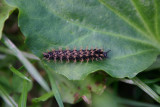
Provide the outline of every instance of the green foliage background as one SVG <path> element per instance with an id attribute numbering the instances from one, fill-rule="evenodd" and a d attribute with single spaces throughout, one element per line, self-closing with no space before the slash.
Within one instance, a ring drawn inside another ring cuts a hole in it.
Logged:
<path id="1" fill-rule="evenodd" d="M 160 51 L 160 30 L 159 32 L 160 24 L 160 1 L 156 0 L 84 0 L 6 0 L 6 2 L 3 0 L 0 3 L 0 31 L 2 31 L 4 24 L 4 22 L 8 17 L 10 13 L 17 8 L 19 10 L 18 25 L 22 33 L 25 37 L 25 44 L 35 56 L 23 54 L 5 35 L 1 42 L 6 45 L 9 50 L 0 49 L 4 52 L 15 55 L 34 79 L 47 91 L 43 96 L 32 101 L 37 103 L 44 101 L 53 96 L 55 97 L 61 107 L 63 106 L 62 101 L 69 103 L 76 103 L 80 98 L 84 100 L 88 103 L 92 102 L 91 92 L 102 94 L 107 84 L 108 84 L 112 84 L 120 78 L 129 78 L 132 82 L 138 86 L 154 99 L 158 102 L 160 102 L 159 96 L 149 87 L 135 76 L 139 73 L 145 70 L 153 64 L 149 71 L 155 68 L 158 68 L 155 62 Z M 80 62 L 74 63 L 58 63 L 60 62 L 55 63 L 52 61 L 48 62 L 43 59 L 42 53 L 48 50 L 57 49 L 60 47 L 64 50 L 67 46 L 71 49 L 78 48 L 76 49 L 85 48 L 102 48 L 106 51 L 111 50 L 108 54 L 109 58 L 102 61 L 97 61 L 86 63 L 85 62 L 81 64 Z M 19 100 L 19 106 L 26 106 L 26 103 L 28 90 L 25 89 L 26 84 L 32 84 L 26 76 L 26 71 L 22 74 L 14 68 L 11 67 L 11 71 L 23 80 L 23 88 L 21 96 Z M 45 70 L 51 84 L 51 91 L 49 88 L 47 83 L 27 58 L 36 59 L 40 66 Z M 159 92 L 159 85 L 155 84 L 150 86 L 158 92 Z M 108 83 L 104 82 L 105 77 L 111 78 Z M 101 70 L 110 75 L 111 76 L 106 75 L 99 73 Z M 15 101 L 10 103 L 16 106 Z M 93 104 L 97 106 L 97 102 L 93 102 Z M 101 84 L 96 86 L 97 81 Z M 125 79 L 120 79 L 118 80 L 126 81 Z M 82 80 L 80 81 L 70 81 L 72 80 Z M 105 95 L 110 95 L 107 91 Z M 105 96 L 101 99 L 109 98 Z M 96 98 L 94 94 L 93 101 Z M 114 103 L 116 107 L 118 102 Z M 1 91 L 5 94 L 8 92 Z M 151 79 L 159 79 L 156 77 Z M 113 100 L 112 98 L 107 101 Z M 0 38 L 2 33 L 0 32 Z M 61 99 L 60 92 L 62 96 Z"/>
<path id="2" fill-rule="evenodd" d="M 111 50 L 109 54 L 109 59 L 102 61 L 90 63 L 86 64 L 86 63 L 81 64 L 79 63 L 73 64 L 75 63 L 64 64 L 51 62 L 46 64 L 50 67 L 57 73 L 65 75 L 67 78 L 75 80 L 85 78 L 89 74 L 98 70 L 102 70 L 114 77 L 122 78 L 127 77 L 134 77 L 138 73 L 144 70 L 152 64 L 155 60 L 159 52 L 159 46 L 158 23 L 159 19 L 157 14 L 159 14 L 155 10 L 159 8 L 156 3 L 150 0 L 145 1 L 123 0 L 114 0 L 116 1 L 108 0 L 94 0 L 90 1 L 82 0 L 81 1 L 77 0 L 55 0 L 51 1 L 49 0 L 45 1 L 41 0 L 20 0 L 7 0 L 9 4 L 18 7 L 20 12 L 19 19 L 19 25 L 23 33 L 26 37 L 26 43 L 33 53 L 42 59 L 42 53 L 46 51 L 46 50 L 57 49 L 60 47 L 65 48 L 66 46 L 72 49 L 76 46 L 78 50 L 81 47 L 86 48 L 87 45 L 89 48 L 93 47 L 102 48 L 106 51 Z"/>

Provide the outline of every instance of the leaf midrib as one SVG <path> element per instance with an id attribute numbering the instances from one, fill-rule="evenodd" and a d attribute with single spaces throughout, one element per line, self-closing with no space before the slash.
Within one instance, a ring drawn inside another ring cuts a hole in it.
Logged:
<path id="1" fill-rule="evenodd" d="M 154 35 L 151 31 L 148 24 L 146 22 L 143 16 L 137 6 L 134 0 L 130 0 L 131 3 L 139 15 L 140 20 L 143 22 L 144 26 L 151 36 L 154 37 Z"/>
<path id="2" fill-rule="evenodd" d="M 47 9 L 51 12 L 54 14 L 52 15 L 55 15 L 63 20 L 67 21 L 75 25 L 85 28 L 94 32 L 97 32 L 103 34 L 109 34 L 106 36 L 110 35 L 108 36 L 113 36 L 121 38 L 135 42 L 137 42 L 147 45 L 154 47 L 155 47 L 158 49 L 160 49 L 155 46 L 158 46 L 152 43 L 155 43 L 153 42 L 148 42 L 141 40 L 133 38 L 126 36 L 125 36 L 111 32 L 105 32 L 107 31 L 103 32 L 105 31 L 96 30 L 91 27 L 89 27 L 82 25 L 78 23 L 76 23 L 72 21 L 71 21 L 66 18 L 62 16 L 57 13 L 56 12 L 55 10 L 48 7 Z M 44 3 L 40 0 L 38 1 L 42 4 L 41 5 L 45 7 Z M 36 18 L 32 18 L 30 19 L 34 19 Z"/>
<path id="3" fill-rule="evenodd" d="M 107 8 L 114 12 L 118 17 L 119 15 L 119 19 L 120 18 L 126 22 L 128 24 L 134 28 L 146 38 L 146 37 L 149 38 L 147 33 L 145 32 L 141 29 L 135 24 L 130 20 L 128 18 L 127 19 L 125 15 L 123 15 L 115 9 L 110 6 L 110 5 L 105 3 L 104 0 L 98 0 L 99 2 Z"/>
<path id="4" fill-rule="evenodd" d="M 157 51 L 155 49 L 148 49 L 146 50 L 139 51 L 137 52 L 132 54 L 128 54 L 123 56 L 111 58 L 114 60 L 117 59 L 115 60 L 120 59 L 121 59 L 134 56 L 145 53 L 152 52 L 152 51 L 155 52 Z M 159 52 L 157 52 L 157 53 L 158 53 Z"/>
<path id="5" fill-rule="evenodd" d="M 148 39 L 152 41 L 152 43 L 155 43 L 154 46 L 157 47 L 158 50 L 160 48 L 158 47 L 160 43 L 158 42 L 154 35 L 150 30 L 148 24 L 147 25 L 145 21 L 144 20 L 144 19 L 141 14 L 138 10 L 136 6 L 135 6 L 133 2 L 134 2 L 134 0 L 130 0 L 130 1 L 135 9 L 136 9 L 137 12 L 140 16 L 140 20 L 142 21 L 145 28 L 145 30 L 146 28 L 148 33 L 149 31 L 149 35 L 144 31 L 142 30 L 130 20 L 127 18 L 125 18 L 127 17 L 123 15 L 115 9 L 110 6 L 110 5 L 105 3 L 104 0 L 97 0 L 102 4 L 107 8 L 108 8 L 121 18 L 123 20 L 133 27 L 134 28 L 139 32 L 142 34 L 143 34 L 143 36 L 148 38 Z M 150 37 L 151 36 L 153 37 Z"/>
<path id="6" fill-rule="evenodd" d="M 118 35 L 116 37 L 119 35 L 119 37 L 124 38 L 130 40 L 132 40 L 139 41 L 139 42 L 143 40 L 136 39 L 131 37 L 125 36 L 111 32 L 109 32 L 98 30 L 95 29 L 90 26 L 86 26 L 82 25 L 79 23 L 74 22 L 69 20 L 56 12 L 53 8 L 47 7 L 47 9 L 52 13 L 54 13 L 52 14 L 62 19 L 63 20 L 67 21 L 75 25 L 79 26 L 83 28 L 85 28 L 92 31 L 97 32 L 104 34 Z M 44 4 L 46 4 L 42 2 L 44 1 L 39 0 L 39 2 L 40 2 L 42 6 L 46 7 Z M 147 42 L 145 43 L 147 43 L 154 47 L 154 45 Z M 146 37 L 148 37 L 147 35 Z M 144 43 L 143 41 L 142 43 Z"/>
<path id="7" fill-rule="evenodd" d="M 109 33 L 105 32 L 105 34 L 110 34 L 107 36 L 113 36 L 122 38 L 130 41 L 134 42 L 138 43 L 137 42 L 145 45 L 150 46 L 154 48 L 155 48 L 155 46 L 147 42 L 136 39 L 130 38 L 123 38 L 125 37 L 118 34 Z M 84 35 L 86 36 L 82 36 L 78 38 L 73 41 L 72 41 L 67 44 L 65 44 L 61 45 L 61 46 L 65 45 L 65 46 L 69 45 L 68 46 L 76 41 L 78 41 L 86 38 L 90 36 L 91 35 Z M 54 44 L 50 41 L 46 42 L 49 44 Z M 42 39 L 40 40 L 45 41 L 45 39 Z M 58 45 L 59 47 L 60 45 L 61 44 Z M 39 35 L 40 35 L 40 34 L 39 33 Z"/>

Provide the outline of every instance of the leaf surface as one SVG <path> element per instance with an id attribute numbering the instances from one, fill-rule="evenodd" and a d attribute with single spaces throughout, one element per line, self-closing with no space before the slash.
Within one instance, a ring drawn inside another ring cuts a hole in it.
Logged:
<path id="1" fill-rule="evenodd" d="M 60 93 L 61 93 L 63 102 L 64 102 L 68 103 L 73 104 L 81 100 L 82 98 L 86 103 L 90 104 L 92 101 L 92 97 L 93 93 L 98 94 L 98 95 L 102 94 L 106 87 L 106 75 L 103 74 L 105 73 L 99 72 L 98 73 L 94 73 L 88 76 L 83 80 L 73 81 L 69 80 L 65 77 L 60 75 L 54 75 L 54 76 L 56 80 L 56 82 L 58 85 Z"/>
<path id="2" fill-rule="evenodd" d="M 14 8 L 9 6 L 5 1 L 6 0 L 0 0 L 0 39 L 2 35 L 2 31 L 3 29 L 4 23 L 9 16 L 9 14 Z"/>
<path id="3" fill-rule="evenodd" d="M 104 71 L 113 77 L 122 78 L 127 77 L 131 78 L 147 68 L 155 61 L 160 49 L 160 38 L 158 28 L 159 30 L 159 14 L 160 10 L 158 5 L 160 1 L 156 0 L 147 0 L 143 1 L 137 0 L 134 1 L 128 0 L 74 0 L 12 0 L 7 0 L 9 4 L 16 6 L 20 10 L 19 19 L 19 25 L 23 33 L 26 37 L 26 43 L 33 53 L 42 59 L 43 57 L 42 53 L 49 49 L 57 49 L 61 46 L 64 50 L 66 46 L 73 50 L 75 46 L 78 50 L 81 47 L 86 48 L 86 46 L 95 48 L 102 48 L 106 51 L 111 50 L 108 54 L 109 58 L 102 61 L 97 61 L 86 63 L 85 62 L 81 64 L 80 62 L 74 63 L 55 63 L 52 61 L 48 63 L 46 60 L 46 64 L 56 72 L 65 76 L 70 79 L 74 80 L 83 79 L 89 74 L 96 71 L 102 70 Z"/>

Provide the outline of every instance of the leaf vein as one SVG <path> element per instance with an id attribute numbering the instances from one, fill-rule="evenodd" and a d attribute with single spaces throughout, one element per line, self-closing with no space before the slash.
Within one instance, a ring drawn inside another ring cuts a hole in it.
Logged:
<path id="1" fill-rule="evenodd" d="M 104 6 L 112 11 L 123 20 L 127 23 L 134 28 L 139 32 L 145 37 L 150 38 L 147 36 L 148 34 L 142 30 L 130 20 L 127 18 L 125 18 L 127 17 L 123 15 L 115 9 L 113 8 L 108 4 L 103 1 L 105 0 L 98 0 L 100 3 L 104 5 Z"/>
<path id="2" fill-rule="evenodd" d="M 154 49 L 147 49 L 149 50 L 144 50 L 136 52 L 137 53 L 129 54 L 119 57 L 116 57 L 112 58 L 113 60 L 117 59 L 115 60 L 120 59 L 130 57 L 135 56 L 139 54 L 148 53 L 146 52 L 157 51 Z"/>
<path id="3" fill-rule="evenodd" d="M 144 26 L 148 32 L 153 38 L 154 36 L 154 35 L 151 31 L 148 24 L 146 22 L 142 14 L 139 10 L 134 0 L 130 0 L 131 2 L 131 3 L 136 10 L 139 15 L 140 20 L 143 22 Z"/>
<path id="4" fill-rule="evenodd" d="M 65 17 L 59 14 L 53 9 L 52 9 L 49 7 L 47 7 L 50 11 L 51 12 L 56 16 L 62 19 L 63 20 L 64 20 L 73 24 L 79 26 L 83 28 L 85 28 L 91 31 L 98 32 L 98 33 L 112 35 L 113 36 L 122 38 L 128 40 L 137 42 L 149 45 L 153 47 L 155 47 L 152 43 L 144 41 L 143 39 L 143 41 L 138 39 L 133 38 L 126 36 L 125 36 L 111 32 L 109 32 L 98 30 L 95 29 L 90 26 L 85 26 L 83 25 L 69 20 Z M 45 7 L 43 4 L 45 4 L 41 2 L 43 1 L 40 1 L 41 5 Z M 136 28 L 138 29 L 137 26 Z M 147 35 L 146 37 L 148 37 Z"/>

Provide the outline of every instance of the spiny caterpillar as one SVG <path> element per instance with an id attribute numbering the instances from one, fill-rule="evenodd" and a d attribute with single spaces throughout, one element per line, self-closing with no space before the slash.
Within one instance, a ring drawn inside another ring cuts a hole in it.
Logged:
<path id="1" fill-rule="evenodd" d="M 60 50 L 54 50 L 43 53 L 44 58 L 49 61 L 52 60 L 54 60 L 55 63 L 58 59 L 60 62 L 65 61 L 68 63 L 71 61 L 75 62 L 74 63 L 78 61 L 82 62 L 81 63 L 86 60 L 87 64 L 89 60 L 93 61 L 94 60 L 98 61 L 98 59 L 103 60 L 101 59 L 108 58 L 108 56 L 107 55 L 110 50 L 106 52 L 105 52 L 101 49 L 90 49 L 86 48 L 85 50 L 81 48 L 80 50 L 76 50 L 75 48 L 72 50 L 70 50 L 66 48 L 66 50 L 58 49 Z"/>

